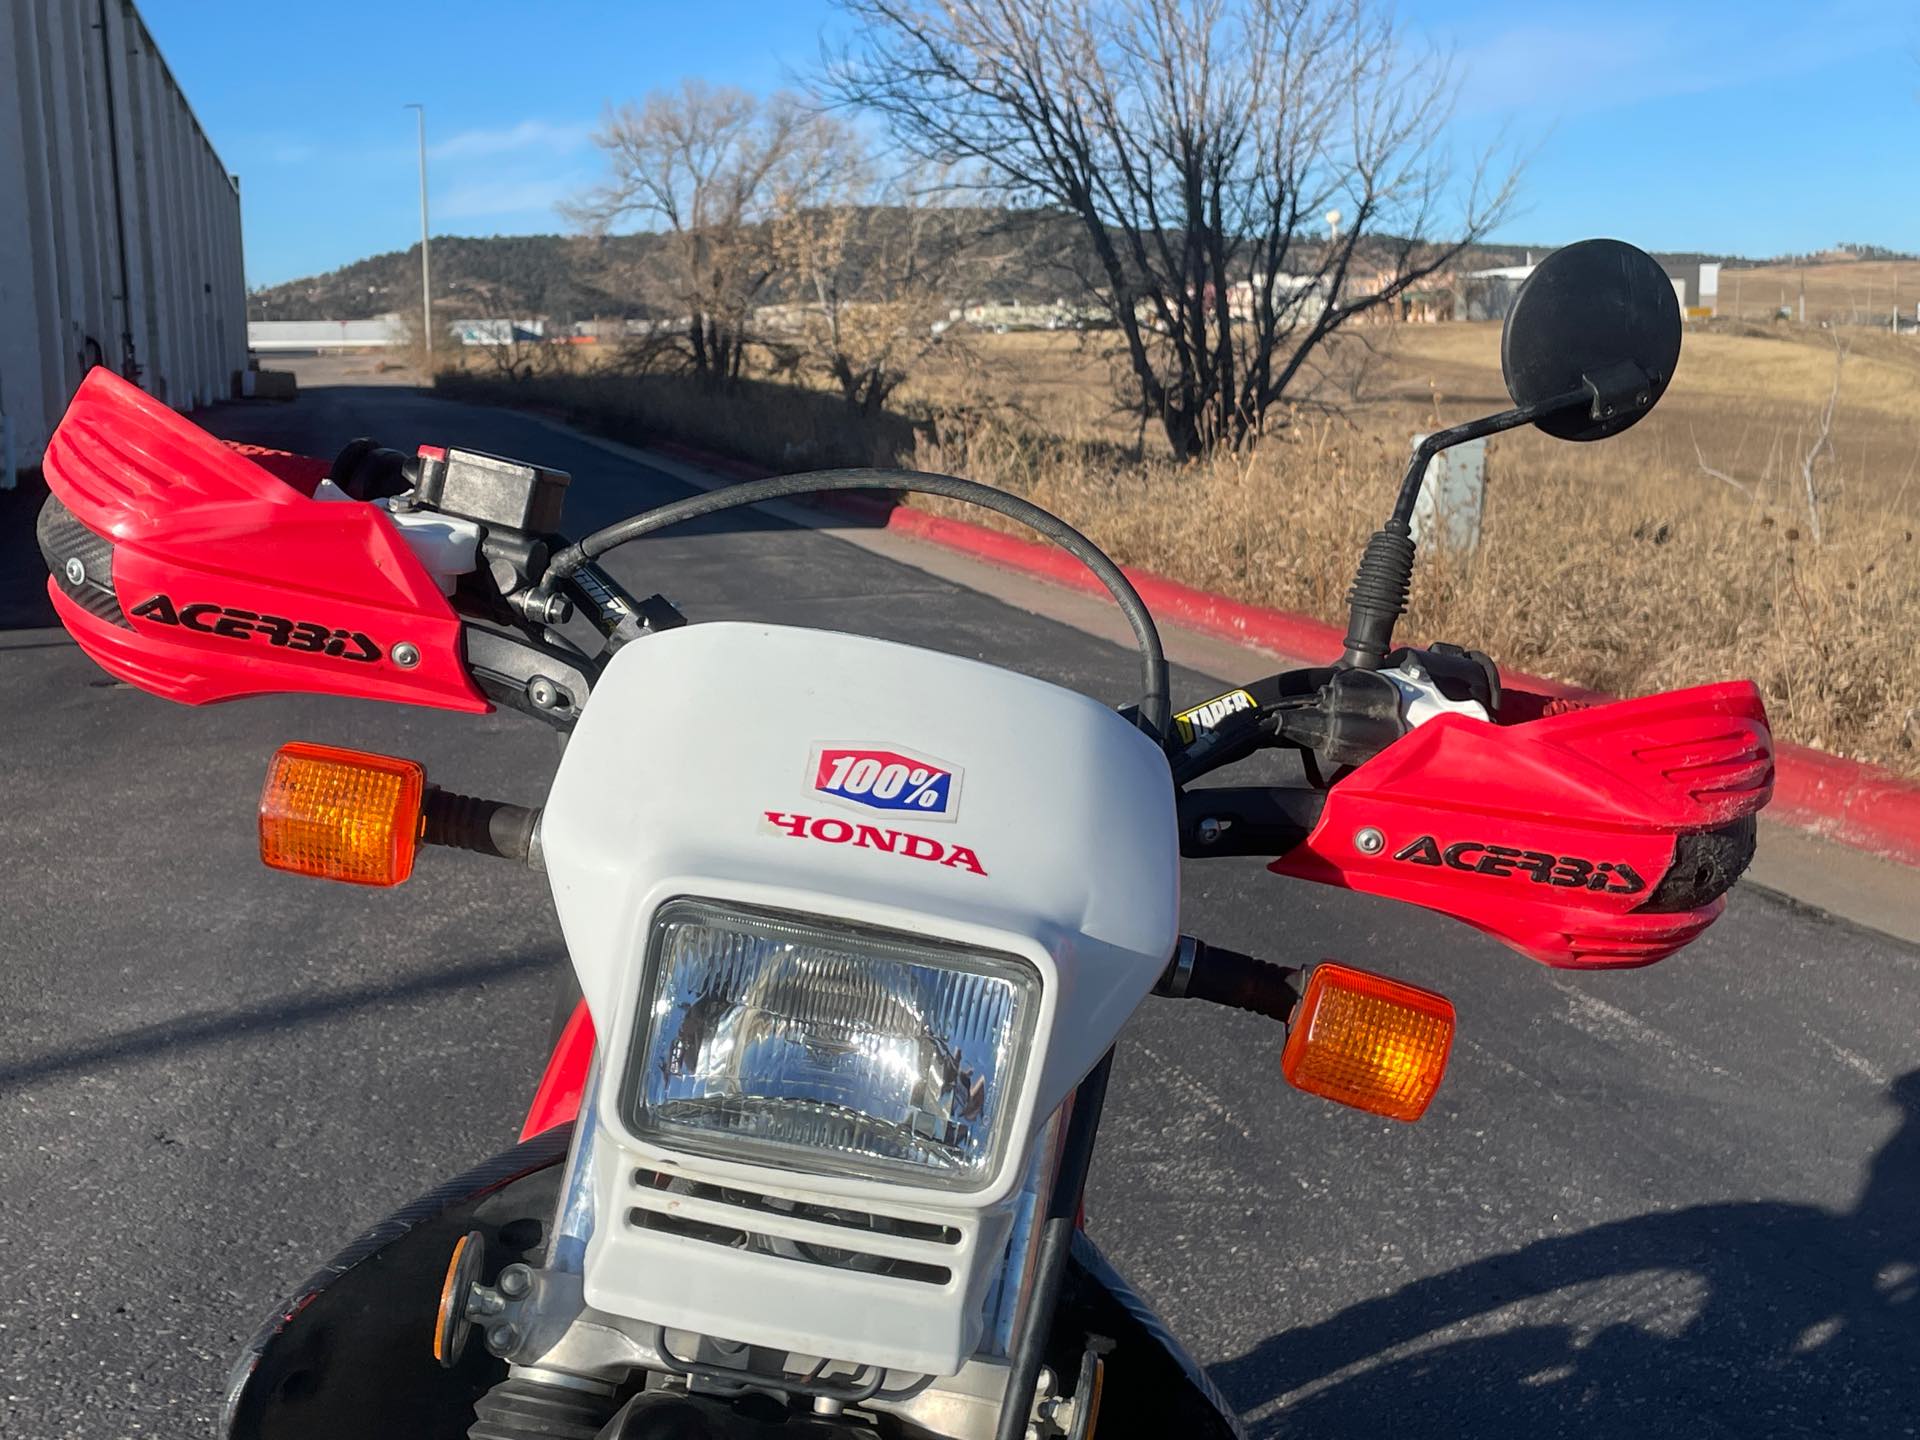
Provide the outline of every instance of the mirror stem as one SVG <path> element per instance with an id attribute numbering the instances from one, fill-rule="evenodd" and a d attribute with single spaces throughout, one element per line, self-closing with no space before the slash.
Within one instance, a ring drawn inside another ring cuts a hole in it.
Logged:
<path id="1" fill-rule="evenodd" d="M 1430 460 L 1441 451 L 1462 443 L 1515 428 L 1574 407 L 1586 408 L 1596 403 L 1596 391 L 1590 382 L 1547 400 L 1490 415 L 1428 435 L 1414 451 L 1387 525 L 1370 537 L 1348 596 L 1350 616 L 1343 655 L 1338 663 L 1346 668 L 1379 669 L 1392 647 L 1393 629 L 1406 608 L 1416 550 L 1411 534 L 1413 512 Z"/>
<path id="2" fill-rule="evenodd" d="M 1584 382 L 1581 387 L 1532 405 L 1521 406 L 1471 421 L 1428 435 L 1416 449 L 1404 477 L 1389 524 L 1397 522 L 1403 527 L 1410 527 L 1413 512 L 1428 464 L 1436 454 L 1459 444 L 1534 423 L 1541 418 L 1577 407 L 1587 408 L 1594 402 L 1595 392 L 1590 384 Z"/>

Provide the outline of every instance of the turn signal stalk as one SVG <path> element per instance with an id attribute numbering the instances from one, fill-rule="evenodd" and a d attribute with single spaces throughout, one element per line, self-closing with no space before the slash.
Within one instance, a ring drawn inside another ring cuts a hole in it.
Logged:
<path id="1" fill-rule="evenodd" d="M 415 761 L 295 741 L 282 747 L 271 760 L 259 807 L 260 853 L 265 865 L 295 873 L 356 884 L 389 887 L 405 881 L 411 873 L 422 830 L 422 807 L 426 789 L 424 768 Z"/>
<path id="2" fill-rule="evenodd" d="M 1410 1122 L 1421 1118 L 1437 1091 L 1446 1068 L 1455 1027 L 1454 1005 L 1440 994 L 1329 961 L 1314 968 L 1293 1018 L 1282 1056 L 1282 1075 L 1296 1088 L 1379 1115 Z"/>

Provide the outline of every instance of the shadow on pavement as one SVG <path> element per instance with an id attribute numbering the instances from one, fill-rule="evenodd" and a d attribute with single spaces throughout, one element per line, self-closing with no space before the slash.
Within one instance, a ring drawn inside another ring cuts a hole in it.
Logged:
<path id="1" fill-rule="evenodd" d="M 1859 1202 L 1847 1213 L 1781 1202 L 1706 1205 L 1635 1217 L 1482 1260 L 1349 1308 L 1325 1322 L 1281 1332 L 1238 1358 L 1211 1368 L 1212 1377 L 1244 1411 L 1259 1413 L 1276 1397 L 1285 1402 L 1250 1428 L 1256 1437 L 1454 1436 L 1476 1434 L 1616 1436 L 1677 1435 L 1915 1435 L 1920 1425 L 1920 1075 L 1917 1069 L 1888 1087 L 1901 1127 L 1871 1162 Z M 1668 1302 L 1646 1326 L 1608 1320 L 1629 1287 L 1644 1315 L 1650 1290 Z"/>
<path id="2" fill-rule="evenodd" d="M 562 951 L 525 955 L 503 956 L 428 974 L 326 992 L 291 1002 L 279 1000 L 228 1012 L 187 1015 L 142 1026 L 67 1049 L 0 1065 L 0 1094 L 60 1075 L 270 1031 L 277 1032 L 372 1006 L 398 1003 L 469 988 L 539 970 L 555 973 L 567 962 Z"/>
<path id="3" fill-rule="evenodd" d="M 48 627 L 59 623 L 46 590 L 47 572 L 35 538 L 35 524 L 47 489 L 38 471 L 20 471 L 16 488 L 0 492 L 0 630 Z"/>
<path id="4" fill-rule="evenodd" d="M 426 389 L 329 381 L 303 386 L 296 402 L 224 402 L 194 416 L 195 422 L 222 439 L 267 446 L 330 459 L 350 440 L 368 434 L 387 447 L 410 453 L 423 443 L 466 447 L 568 471 L 572 475 L 561 528 L 572 539 L 638 512 L 697 492 L 695 487 L 642 461 L 629 459 L 579 438 L 539 426 L 542 420 L 588 428 L 582 417 L 532 406 L 521 408 L 480 402 Z M 761 506 L 690 522 L 664 533 L 669 538 L 794 529 Z M 593 429 L 600 437 L 639 447 L 658 447 L 672 459 L 704 469 L 710 459 L 678 446 L 663 434 L 604 422 Z M 837 527 L 858 528 L 884 526 L 892 502 L 876 496 L 833 505 L 830 518 Z M 744 474 L 722 459 L 719 478 L 738 482 Z"/>

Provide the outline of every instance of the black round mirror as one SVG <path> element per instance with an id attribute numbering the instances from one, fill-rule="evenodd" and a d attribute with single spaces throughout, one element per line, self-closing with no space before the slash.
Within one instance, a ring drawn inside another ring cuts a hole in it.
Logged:
<path id="1" fill-rule="evenodd" d="M 1612 239 L 1590 239 L 1555 250 L 1523 281 L 1506 319 L 1502 341 L 1502 367 L 1509 392 L 1517 406 L 1536 405 L 1584 389 L 1590 403 L 1562 408 L 1535 421 L 1537 427 L 1564 440 L 1589 441 L 1612 436 L 1633 425 L 1655 405 L 1673 378 L 1681 346 L 1681 315 L 1672 283 L 1655 259 L 1632 245 Z"/>

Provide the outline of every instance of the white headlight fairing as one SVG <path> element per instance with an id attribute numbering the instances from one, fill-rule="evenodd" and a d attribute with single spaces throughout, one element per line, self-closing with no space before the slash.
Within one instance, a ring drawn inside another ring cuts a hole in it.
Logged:
<path id="1" fill-rule="evenodd" d="M 862 926 L 694 900 L 677 900 L 663 907 L 652 925 L 639 1026 L 627 1071 L 622 1109 L 635 1134 L 675 1150 L 762 1163 L 817 1174 L 841 1174 L 963 1191 L 979 1189 L 991 1179 L 1001 1156 L 1038 1007 L 1039 976 L 1024 961 Z"/>
<path id="2" fill-rule="evenodd" d="M 1178 836 L 1166 756 L 1137 729 L 1094 699 L 974 661 L 851 635 L 721 621 L 664 631 L 615 652 L 570 739 L 541 822 L 548 880 L 602 1049 L 606 1081 L 582 1119 L 597 1125 L 591 1180 L 597 1224 L 586 1247 L 583 1294 L 594 1309 L 704 1335 L 924 1374 L 953 1375 L 979 1345 L 1035 1134 L 1103 1054 L 1163 971 L 1178 935 Z M 670 1006 L 705 1004 L 700 1025 L 655 1028 L 660 979 L 646 964 L 658 921 L 691 896 L 713 910 L 701 924 L 724 930 L 769 913 L 827 936 L 749 934 L 723 964 L 718 935 L 685 934 Z M 867 1051 L 843 1049 L 825 1012 L 866 1014 Z M 1017 1066 L 988 1067 L 1014 996 Z M 834 994 L 856 974 L 884 981 L 862 996 Z M 641 1107 L 640 1076 L 659 1063 L 656 1100 Z"/>

